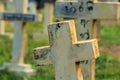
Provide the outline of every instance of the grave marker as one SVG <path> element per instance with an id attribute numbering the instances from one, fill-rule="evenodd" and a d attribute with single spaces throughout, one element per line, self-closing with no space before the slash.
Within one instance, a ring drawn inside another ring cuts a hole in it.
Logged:
<path id="1" fill-rule="evenodd" d="M 3 12 L 5 13 L 0 13 L 0 17 L 1 21 L 3 18 L 3 20 L 14 21 L 14 35 L 13 46 L 12 59 L 11 63 L 5 64 L 4 63 L 3 67 L 6 67 L 11 70 L 14 71 L 29 73 L 28 75 L 31 75 L 29 74 L 34 72 L 34 71 L 31 67 L 30 65 L 26 64 L 24 64 L 24 57 L 26 53 L 27 40 L 26 27 L 26 23 L 27 21 L 31 22 L 35 21 L 33 22 L 39 21 L 39 15 L 33 14 L 27 14 L 28 1 L 26 0 L 14 0 L 14 6 L 15 8 L 14 12 L 16 13 L 11 13 Z"/>
<path id="2" fill-rule="evenodd" d="M 79 0 L 79 2 L 60 2 L 56 3 L 55 11 L 55 15 L 59 17 L 70 18 L 77 20 L 76 21 L 76 27 L 78 31 L 77 30 L 78 40 L 84 40 L 90 38 L 88 39 L 95 37 L 93 33 L 96 33 L 92 31 L 91 28 L 93 28 L 93 23 L 95 23 L 97 19 L 98 20 L 103 20 L 107 19 L 106 20 L 110 19 L 113 20 L 111 19 L 118 20 L 120 18 L 119 13 L 120 11 L 119 10 L 120 6 L 119 3 L 105 2 L 99 2 L 95 3 L 91 0 Z M 85 38 L 85 33 L 87 33 L 87 35 Z M 104 7 L 104 11 L 103 9 Z"/>
<path id="3" fill-rule="evenodd" d="M 65 18 L 74 19 L 75 21 L 77 33 L 77 39 L 80 40 L 86 40 L 90 39 L 98 37 L 97 36 L 97 27 L 98 20 L 104 20 L 102 19 L 106 20 L 110 19 L 110 20 L 114 19 L 112 20 L 118 20 L 120 17 L 119 15 L 120 5 L 119 3 L 101 2 L 97 2 L 97 0 L 78 0 L 78 3 L 77 1 L 75 2 L 76 1 L 71 2 L 67 1 L 61 2 L 57 2 L 55 5 L 55 14 L 56 16 Z M 92 77 L 95 73 L 94 72 L 94 68 L 90 68 L 88 72 L 85 73 L 89 73 L 90 70 L 92 75 Z M 90 63 L 91 65 L 91 66 L 95 67 L 94 60 L 92 60 L 94 61 Z M 84 76 L 84 78 L 85 80 L 89 80 L 91 76 L 87 77 Z M 88 65 L 85 66 L 88 67 Z M 83 64 L 82 65 L 83 67 Z"/>
<path id="4" fill-rule="evenodd" d="M 75 26 L 73 21 L 66 21 L 64 22 L 60 22 L 55 24 L 49 25 L 48 30 L 49 35 L 50 47 L 48 46 L 38 48 L 34 49 L 34 58 L 36 65 L 44 65 L 53 64 L 53 65 L 55 69 L 55 76 L 56 80 L 82 80 L 82 79 L 87 80 L 91 80 L 95 79 L 93 77 L 89 77 L 90 76 L 92 75 L 91 72 L 89 72 L 89 68 L 93 67 L 90 64 L 94 58 L 95 60 L 99 55 L 98 47 L 97 42 L 97 40 L 93 39 L 92 40 L 78 41 L 77 40 L 75 29 Z M 89 73 L 86 73 L 86 69 L 88 71 Z M 85 79 L 83 76 L 88 77 Z M 79 64 L 83 64 L 84 65 L 79 65 Z M 86 66 L 87 65 L 89 66 Z"/>

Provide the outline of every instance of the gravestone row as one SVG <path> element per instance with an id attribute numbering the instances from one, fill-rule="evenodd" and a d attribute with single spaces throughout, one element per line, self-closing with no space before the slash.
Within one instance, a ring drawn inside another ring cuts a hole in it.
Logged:
<path id="1" fill-rule="evenodd" d="M 55 15 L 58 15 L 56 16 L 61 17 L 69 19 L 74 19 L 75 21 L 75 27 L 73 22 L 62 22 L 50 25 L 49 25 L 48 29 L 50 42 L 50 47 L 47 46 L 45 47 L 36 48 L 34 51 L 34 59 L 36 64 L 39 65 L 44 65 L 53 64 L 53 65 L 55 69 L 55 74 L 56 80 L 95 80 L 95 59 L 99 56 L 97 44 L 91 39 L 96 38 L 97 38 L 97 27 L 100 27 L 97 24 L 99 20 L 110 20 L 115 19 L 113 20 L 118 20 L 120 19 L 119 12 L 120 8 L 120 4 L 118 3 L 103 2 L 99 2 L 96 0 L 77 0 L 79 1 L 75 1 L 71 2 L 67 1 L 57 2 L 55 5 Z M 90 40 L 90 44 L 95 43 L 91 46 L 86 44 L 88 43 L 85 42 L 89 42 Z M 76 43 L 78 47 L 74 47 L 74 46 Z M 73 30 L 75 30 L 74 27 L 76 28 L 76 31 Z M 93 51 L 88 51 L 88 50 L 92 50 Z M 78 45 L 77 43 L 78 41 Z M 83 45 L 82 43 L 83 41 Z"/>

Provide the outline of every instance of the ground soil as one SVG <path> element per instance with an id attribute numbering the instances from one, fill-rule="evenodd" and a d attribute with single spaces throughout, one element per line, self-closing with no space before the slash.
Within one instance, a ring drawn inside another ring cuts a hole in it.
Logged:
<path id="1" fill-rule="evenodd" d="M 100 53 L 108 53 L 108 54 L 117 56 L 120 61 L 120 46 L 107 46 L 109 47 L 104 47 L 100 48 Z"/>

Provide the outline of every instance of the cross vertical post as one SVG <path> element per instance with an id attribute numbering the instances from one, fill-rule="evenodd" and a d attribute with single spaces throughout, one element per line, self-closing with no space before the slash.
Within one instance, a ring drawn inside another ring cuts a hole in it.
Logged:
<path id="1" fill-rule="evenodd" d="M 47 26 L 53 22 L 53 14 L 54 6 L 52 2 L 45 2 L 44 11 L 44 24 L 43 22 L 44 28 L 44 34 L 47 35 L 48 35 L 47 30 Z"/>
<path id="2" fill-rule="evenodd" d="M 26 27 L 26 23 L 21 21 L 14 21 L 14 33 L 13 48 L 13 52 L 12 63 L 16 63 L 23 64 L 23 58 L 26 52 L 25 53 L 26 47 L 27 41 L 26 43 L 27 36 L 25 30 L 26 30 L 25 25 Z M 13 12 L 20 13 L 27 13 L 27 0 L 14 0 L 15 7 L 15 11 Z"/>

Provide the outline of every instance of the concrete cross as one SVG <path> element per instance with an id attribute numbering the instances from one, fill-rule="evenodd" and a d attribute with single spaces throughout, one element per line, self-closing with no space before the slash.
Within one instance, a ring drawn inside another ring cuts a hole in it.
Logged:
<path id="1" fill-rule="evenodd" d="M 120 18 L 119 14 L 120 10 L 120 3 L 106 2 L 97 2 L 97 0 L 78 0 L 78 2 L 76 1 L 71 2 L 67 1 L 61 2 L 56 2 L 55 7 L 55 15 L 59 17 L 67 18 L 71 19 L 70 18 L 75 20 L 76 27 L 77 39 L 79 40 L 83 40 L 95 38 L 97 37 L 97 30 L 98 26 L 97 24 L 98 20 L 118 20 Z M 94 60 L 92 63 L 91 61 L 91 66 L 95 67 Z M 95 70 L 94 69 L 94 68 L 92 69 L 91 67 L 91 71 Z M 95 72 L 91 73 L 93 75 L 96 73 L 93 73 Z M 85 65 L 88 66 L 90 65 Z M 87 80 L 86 78 L 85 80 Z"/>
<path id="2" fill-rule="evenodd" d="M 95 39 L 96 35 L 96 24 L 97 20 L 111 20 L 109 19 L 118 20 L 120 18 L 119 14 L 120 10 L 119 7 L 120 9 L 120 3 L 114 2 L 115 3 L 111 2 L 97 2 L 97 0 L 78 0 L 78 2 L 67 2 L 69 1 L 63 2 L 57 2 L 55 6 L 55 15 L 59 17 L 70 18 L 75 19 L 76 24 L 77 36 L 78 40 L 81 40 L 90 39 L 94 37 Z"/>
<path id="3" fill-rule="evenodd" d="M 16 71 L 28 73 L 30 73 L 35 72 L 32 69 L 30 65 L 24 64 L 24 57 L 26 52 L 27 42 L 26 26 L 26 22 L 31 22 L 35 21 L 33 22 L 39 21 L 39 16 L 35 14 L 27 14 L 27 7 L 28 1 L 26 0 L 14 0 L 14 4 L 15 8 L 14 13 L 10 13 L 4 12 L 5 13 L 0 13 L 0 19 L 3 20 L 14 21 L 14 35 L 13 46 L 12 59 L 11 63 L 2 65 L 5 67 L 6 67 L 11 70 Z"/>
<path id="4" fill-rule="evenodd" d="M 63 21 L 65 22 L 60 22 L 50 25 L 49 24 L 48 31 L 49 35 L 50 47 L 48 46 L 38 48 L 34 49 L 34 60 L 37 66 L 38 65 L 44 65 L 53 64 L 55 69 L 55 74 L 56 80 L 89 80 L 93 80 L 93 78 L 92 77 L 88 77 L 92 75 L 91 72 L 88 71 L 90 70 L 88 69 L 92 67 L 90 63 L 91 63 L 93 59 L 96 59 L 99 55 L 98 47 L 97 42 L 98 41 L 94 39 L 90 40 L 81 41 L 77 41 L 75 28 L 74 21 Z M 84 79 L 83 76 L 89 78 Z M 80 64 L 85 64 L 83 65 L 78 65 Z M 89 67 L 87 66 L 84 65 L 89 65 Z M 89 72 L 90 73 L 85 73 L 87 72 L 86 71 Z"/>

